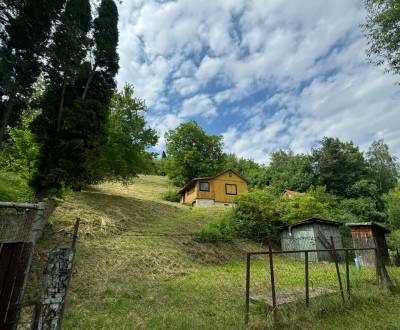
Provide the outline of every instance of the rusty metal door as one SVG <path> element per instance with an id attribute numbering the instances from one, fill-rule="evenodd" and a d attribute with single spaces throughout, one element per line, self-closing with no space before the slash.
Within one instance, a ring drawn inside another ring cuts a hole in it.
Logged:
<path id="1" fill-rule="evenodd" d="M 20 299 L 23 288 L 24 281 L 27 268 L 29 262 L 29 258 L 32 247 L 32 243 L 26 242 L 19 242 L 15 243 L 0 243 L 0 329 L 15 329 L 20 309 Z"/>

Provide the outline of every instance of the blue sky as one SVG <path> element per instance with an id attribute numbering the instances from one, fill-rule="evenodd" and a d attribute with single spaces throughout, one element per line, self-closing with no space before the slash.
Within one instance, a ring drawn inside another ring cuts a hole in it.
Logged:
<path id="1" fill-rule="evenodd" d="M 384 69 L 366 63 L 366 41 L 359 26 L 366 18 L 361 0 L 201 0 L 154 1 L 150 0 L 126 0 L 119 6 L 120 18 L 120 71 L 118 77 L 118 87 L 130 82 L 135 88 L 135 95 L 145 100 L 149 108 L 147 118 L 149 125 L 157 129 L 160 139 L 157 150 L 163 150 L 165 132 L 188 120 L 197 120 L 208 133 L 224 135 L 225 151 L 266 163 L 270 154 L 279 149 L 290 149 L 296 152 L 307 152 L 324 136 L 333 136 L 345 140 L 352 140 L 365 151 L 374 139 L 383 138 L 396 156 L 400 156 L 400 110 L 400 86 L 396 84 L 396 77 L 384 73 Z"/>

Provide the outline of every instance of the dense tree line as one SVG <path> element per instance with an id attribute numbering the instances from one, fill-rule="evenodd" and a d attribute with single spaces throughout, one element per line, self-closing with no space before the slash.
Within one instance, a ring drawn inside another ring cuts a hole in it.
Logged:
<path id="1" fill-rule="evenodd" d="M 147 109 L 143 101 L 134 97 L 132 87 L 126 86 L 119 94 L 116 90 L 115 77 L 119 69 L 117 48 L 118 44 L 118 11 L 114 0 L 103 0 L 93 3 L 88 0 L 57 0 L 53 1 L 35 0 L 0 0 L 0 130 L 1 152 L 0 162 L 6 170 L 15 172 L 29 181 L 37 200 L 67 188 L 79 190 L 85 185 L 108 179 L 128 180 L 146 169 L 152 155 L 145 150 L 156 143 L 157 137 L 154 131 L 146 127 L 143 114 Z"/>
<path id="2" fill-rule="evenodd" d="M 250 193 L 237 197 L 237 205 L 232 214 L 231 223 L 238 235 L 255 239 L 264 239 L 267 234 L 275 237 L 279 231 L 280 225 L 315 216 L 345 222 L 377 221 L 394 230 L 394 235 L 399 229 L 400 206 L 398 162 L 382 139 L 374 141 L 366 152 L 361 152 L 353 142 L 344 142 L 336 138 L 324 137 L 318 145 L 307 154 L 297 154 L 291 151 L 279 150 L 271 154 L 269 161 L 265 166 L 250 160 L 240 158 L 233 154 L 224 154 L 222 137 L 209 135 L 194 122 L 182 124 L 176 129 L 166 133 L 166 152 L 161 161 L 162 170 L 179 186 L 196 177 L 215 175 L 223 169 L 234 168 L 250 180 Z M 231 233 L 226 227 L 227 223 L 224 218 L 224 226 L 211 225 L 213 233 L 218 233 L 217 227 L 227 233 Z M 291 198 L 284 198 L 283 192 L 286 188 L 300 193 Z M 167 197 L 171 200 L 172 193 Z"/>

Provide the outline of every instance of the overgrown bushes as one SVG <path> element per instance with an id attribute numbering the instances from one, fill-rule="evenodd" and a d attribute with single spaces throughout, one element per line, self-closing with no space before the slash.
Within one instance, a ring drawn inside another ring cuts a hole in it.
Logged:
<path id="1" fill-rule="evenodd" d="M 216 220 L 205 225 L 196 235 L 198 241 L 203 242 L 228 241 L 231 241 L 235 236 L 235 231 L 232 225 L 232 222 L 230 217 L 231 213 L 228 214 Z"/>
<path id="2" fill-rule="evenodd" d="M 177 189 L 175 188 L 170 188 L 164 193 L 163 193 L 161 197 L 165 200 L 171 202 L 180 202 L 180 195 Z"/>
<path id="3" fill-rule="evenodd" d="M 258 241 L 268 238 L 276 241 L 279 237 L 280 230 L 285 224 L 281 219 L 279 212 L 279 198 L 269 189 L 256 189 L 251 192 L 239 195 L 236 200 L 236 205 L 233 209 L 231 218 L 231 222 L 237 236 Z"/>

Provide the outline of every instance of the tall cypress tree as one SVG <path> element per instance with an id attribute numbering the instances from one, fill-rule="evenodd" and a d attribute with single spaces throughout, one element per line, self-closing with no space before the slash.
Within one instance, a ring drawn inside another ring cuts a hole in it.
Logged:
<path id="1" fill-rule="evenodd" d="M 50 34 L 52 24 L 57 18 L 65 0 L 28 0 L 24 1 L 18 0 L 2 0 L 0 3 L 0 45 L 0 140 L 3 139 L 7 125 L 14 125 L 19 122 L 20 115 L 32 93 L 32 87 L 41 71 L 41 59 L 45 50 Z"/>
<path id="2" fill-rule="evenodd" d="M 64 186 L 70 187 L 75 190 L 79 190 L 82 185 L 98 179 L 95 164 L 98 157 L 98 150 L 105 141 L 105 126 L 107 118 L 110 99 L 115 88 L 114 78 L 118 69 L 118 58 L 116 50 L 118 39 L 118 32 L 117 28 L 118 16 L 116 5 L 113 0 L 103 0 L 98 9 L 98 17 L 91 21 L 89 0 L 69 0 L 59 26 L 54 37 L 54 43 L 51 49 L 49 65 L 47 70 L 48 86 L 42 101 L 43 113 L 37 119 L 32 126 L 42 145 L 37 174 L 31 183 L 37 192 L 37 198 L 41 198 L 52 188 L 58 189 Z M 87 60 L 91 58 L 90 51 L 94 58 L 93 64 Z"/>

